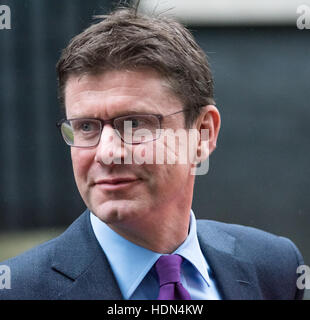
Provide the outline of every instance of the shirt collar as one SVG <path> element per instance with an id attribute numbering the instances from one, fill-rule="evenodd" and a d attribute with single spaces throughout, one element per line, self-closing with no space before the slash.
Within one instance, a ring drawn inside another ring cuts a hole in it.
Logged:
<path id="1" fill-rule="evenodd" d="M 125 239 L 110 228 L 92 213 L 90 213 L 91 224 L 96 237 L 99 243 L 106 255 L 121 291 L 125 299 L 129 299 L 133 293 L 158 259 L 162 254 L 152 251 L 137 245 Z M 189 261 L 200 273 L 209 286 L 210 281 L 208 272 L 209 267 L 201 251 L 198 240 L 196 230 L 196 220 L 193 212 L 191 209 L 190 225 L 188 237 L 186 239 L 174 253 L 180 255 Z"/>

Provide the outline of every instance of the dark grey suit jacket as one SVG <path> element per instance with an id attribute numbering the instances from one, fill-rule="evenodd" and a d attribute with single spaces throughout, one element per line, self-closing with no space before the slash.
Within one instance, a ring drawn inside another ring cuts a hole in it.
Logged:
<path id="1" fill-rule="evenodd" d="M 18 256 L 1 263 L 11 267 L 11 289 L 0 289 L 0 299 L 123 299 L 106 257 L 93 232 L 90 221 L 88 209 L 63 233 L 63 234 Z M 302 299 L 303 291 L 297 289 L 296 284 L 297 277 L 296 270 L 297 266 L 303 263 L 302 257 L 295 245 L 289 240 L 252 228 L 206 220 L 197 220 L 198 239 L 202 250 L 213 272 L 220 291 L 224 299 Z"/>

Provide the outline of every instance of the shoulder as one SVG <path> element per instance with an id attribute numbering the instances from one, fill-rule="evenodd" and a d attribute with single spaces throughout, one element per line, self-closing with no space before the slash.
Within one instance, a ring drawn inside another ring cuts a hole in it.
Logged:
<path id="1" fill-rule="evenodd" d="M 247 258 L 250 255 L 254 257 L 259 255 L 261 252 L 267 259 L 268 255 L 272 259 L 272 253 L 284 254 L 292 255 L 302 262 L 301 254 L 295 244 L 289 239 L 285 237 L 276 235 L 253 227 L 226 223 L 210 220 L 198 220 L 197 223 L 198 233 L 203 234 L 205 230 L 207 230 L 211 228 L 216 230 L 218 234 L 224 233 L 229 235 L 235 239 L 235 247 L 236 253 L 242 257 L 245 253 Z"/>
<path id="2" fill-rule="evenodd" d="M 222 248 L 225 248 L 225 244 L 222 239 L 229 239 L 230 243 L 230 253 L 238 259 L 252 264 L 256 272 L 257 279 L 266 298 L 270 299 L 286 295 L 281 291 L 290 288 L 291 292 L 295 292 L 295 299 L 301 299 L 304 293 L 296 288 L 297 274 L 297 266 L 304 264 L 303 258 L 300 252 L 296 246 L 290 239 L 267 232 L 256 228 L 245 226 L 208 220 L 197 220 L 197 226 L 198 236 L 202 242 L 208 245 L 214 246 L 220 249 L 216 242 L 222 242 Z M 208 232 L 212 234 L 211 238 L 205 234 Z"/>
<path id="3" fill-rule="evenodd" d="M 50 271 L 51 262 L 53 254 L 53 249 L 58 240 L 56 239 L 51 240 L 25 252 L 17 256 L 2 262 L 0 264 L 6 266 L 10 272 L 10 289 L 6 289 L 0 290 L 0 300 L 5 299 L 49 299 L 50 293 L 44 289 L 51 286 L 48 284 L 50 278 L 48 275 Z"/>
<path id="4" fill-rule="evenodd" d="M 6 289 L 0 290 L 0 300 L 7 299 L 25 299 L 29 300 L 34 299 L 55 299 L 60 291 L 70 284 L 70 280 L 53 270 L 53 266 L 56 249 L 61 247 L 73 247 L 74 245 L 70 238 L 76 231 L 77 227 L 80 223 L 82 215 L 61 235 L 51 240 L 37 246 L 17 256 L 4 261 L 0 262 L 0 266 L 4 266 L 9 270 L 10 276 L 10 289 Z M 58 257 L 60 259 L 66 259 L 66 257 Z"/>

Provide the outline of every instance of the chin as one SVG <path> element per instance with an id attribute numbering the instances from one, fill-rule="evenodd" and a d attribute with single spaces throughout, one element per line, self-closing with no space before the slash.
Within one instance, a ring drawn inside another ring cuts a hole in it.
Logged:
<path id="1" fill-rule="evenodd" d="M 140 211 L 137 206 L 132 203 L 127 203 L 130 201 L 108 201 L 103 204 L 96 206 L 91 210 L 99 219 L 107 224 L 115 224 L 125 222 L 137 218 L 138 212 Z"/>

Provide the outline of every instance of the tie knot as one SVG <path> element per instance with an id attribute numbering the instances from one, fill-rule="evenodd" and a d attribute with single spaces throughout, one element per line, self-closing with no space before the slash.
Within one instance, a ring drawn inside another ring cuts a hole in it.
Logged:
<path id="1" fill-rule="evenodd" d="M 155 267 L 159 278 L 160 286 L 164 285 L 168 283 L 173 283 L 180 282 L 180 278 L 181 264 L 183 260 L 181 256 L 174 254 L 175 255 L 171 255 L 161 256 L 156 263 Z"/>

